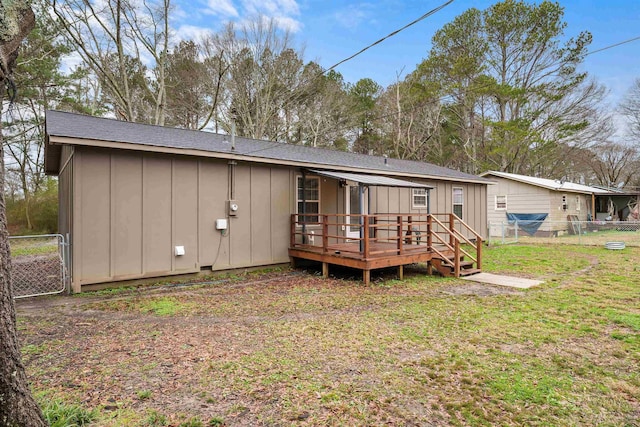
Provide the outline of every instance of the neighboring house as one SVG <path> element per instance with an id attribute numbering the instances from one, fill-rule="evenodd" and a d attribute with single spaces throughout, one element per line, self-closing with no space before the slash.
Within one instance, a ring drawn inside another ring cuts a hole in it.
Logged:
<path id="1" fill-rule="evenodd" d="M 194 131 L 132 123 L 49 110 L 46 116 L 46 144 L 45 167 L 47 173 L 59 176 L 59 232 L 67 237 L 70 244 L 70 269 L 73 292 L 117 281 L 209 271 L 288 263 L 292 231 L 296 231 L 291 214 L 336 214 L 345 221 L 357 213 L 456 213 L 481 235 L 486 235 L 487 189 L 488 180 L 431 164 L 329 150 Z M 332 225 L 331 233 L 348 236 L 354 227 Z"/>
<path id="2" fill-rule="evenodd" d="M 479 175 L 493 181 L 496 185 L 489 185 L 487 193 L 488 221 L 493 224 L 508 221 L 508 213 L 512 218 L 520 216 L 524 219 L 534 218 L 532 214 L 539 214 L 544 222 L 537 232 L 543 234 L 560 234 L 568 230 L 568 216 L 575 220 L 584 221 L 595 219 L 604 219 L 608 214 L 600 211 L 611 194 L 609 190 L 568 182 L 527 176 L 503 172 L 489 171 Z M 492 236 L 498 235 L 502 232 L 499 227 L 491 227 Z"/>

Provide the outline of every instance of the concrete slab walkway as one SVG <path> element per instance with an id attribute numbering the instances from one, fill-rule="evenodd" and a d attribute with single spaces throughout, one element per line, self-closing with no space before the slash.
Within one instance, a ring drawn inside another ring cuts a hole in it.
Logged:
<path id="1" fill-rule="evenodd" d="M 459 278 L 480 283 L 481 283 L 525 289 L 542 284 L 543 281 L 522 278 L 499 275 L 484 272 Z"/>

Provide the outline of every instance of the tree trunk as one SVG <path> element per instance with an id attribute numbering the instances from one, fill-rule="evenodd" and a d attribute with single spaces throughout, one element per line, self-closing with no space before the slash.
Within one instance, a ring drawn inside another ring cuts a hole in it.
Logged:
<path id="1" fill-rule="evenodd" d="M 0 120 L 0 426 L 15 427 L 35 427 L 46 426 L 42 412 L 31 395 L 24 367 L 21 361 L 18 338 L 16 331 L 16 319 L 11 287 L 11 266 L 4 193 L 4 152 L 2 144 L 2 125 Z M 28 1 L 8 1 L 0 0 L 0 63 L 0 110 L 2 105 L 6 82 L 14 68 L 18 50 L 21 42 L 35 25 L 35 18 Z"/>
<path id="2" fill-rule="evenodd" d="M 0 425 L 11 427 L 33 426 L 34 427 L 46 425 L 40 409 L 31 395 L 26 376 L 24 366 L 21 361 L 18 340 L 16 332 L 16 319 L 11 287 L 11 276 L 10 253 L 6 215 L 6 208 L 4 194 L 4 152 L 2 146 L 2 125 L 0 121 L 0 190 L 0 243 Z M 2 100 L 0 91 L 0 105 Z"/>

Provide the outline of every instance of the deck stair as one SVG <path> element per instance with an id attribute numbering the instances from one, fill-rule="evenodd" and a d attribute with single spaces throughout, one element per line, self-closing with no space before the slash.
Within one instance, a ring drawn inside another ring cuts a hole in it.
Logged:
<path id="1" fill-rule="evenodd" d="M 444 277 L 456 277 L 455 270 L 455 257 L 448 257 L 444 258 L 436 257 L 431 260 L 431 265 L 438 273 Z M 482 269 L 476 268 L 476 264 L 472 261 L 465 261 L 462 256 L 459 263 L 459 276 L 466 276 L 481 273 Z"/>

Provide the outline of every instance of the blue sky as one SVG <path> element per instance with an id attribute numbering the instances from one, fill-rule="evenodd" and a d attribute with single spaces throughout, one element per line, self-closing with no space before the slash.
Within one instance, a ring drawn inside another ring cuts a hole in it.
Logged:
<path id="1" fill-rule="evenodd" d="M 446 0 L 407 1 L 393 0 L 364 1 L 302 0 L 174 0 L 177 7 L 175 26 L 182 28 L 183 38 L 209 28 L 218 29 L 228 21 L 241 21 L 259 13 L 276 19 L 281 26 L 291 30 L 298 47 L 304 48 L 305 60 L 317 60 L 323 67 L 328 67 L 349 56 L 369 44 L 410 22 Z M 384 86 L 394 82 L 397 74 L 403 75 L 414 70 L 417 64 L 427 55 L 434 32 L 469 8 L 485 9 L 496 1 L 474 0 L 455 0 L 451 5 L 337 68 L 347 81 L 353 82 L 368 76 Z M 560 2 L 565 9 L 566 36 L 574 36 L 585 30 L 593 33 L 593 42 L 589 50 L 595 50 L 640 35 L 640 0 L 565 0 Z M 614 105 L 624 94 L 635 78 L 640 77 L 640 40 L 622 46 L 588 56 L 583 69 L 610 89 L 609 102 Z"/>

